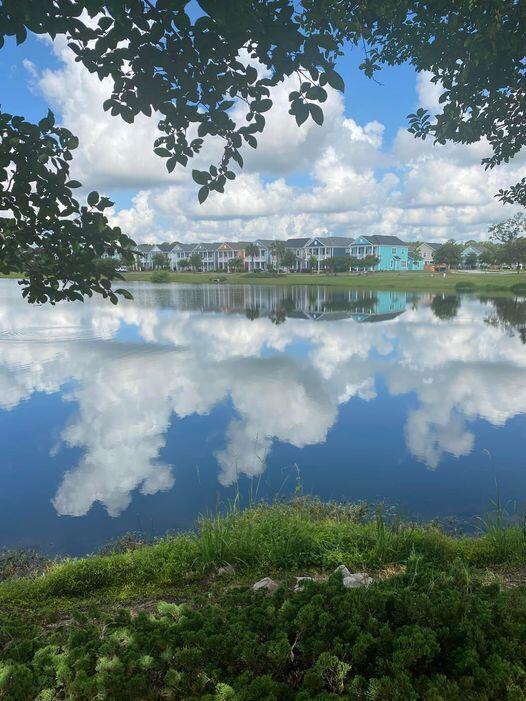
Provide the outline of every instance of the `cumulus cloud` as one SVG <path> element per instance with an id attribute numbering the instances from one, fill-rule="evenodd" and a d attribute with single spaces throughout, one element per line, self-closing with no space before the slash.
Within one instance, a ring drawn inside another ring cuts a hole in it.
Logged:
<path id="1" fill-rule="evenodd" d="M 437 241 L 451 237 L 483 239 L 490 224 L 514 213 L 513 207 L 503 207 L 494 197 L 495 192 L 526 175 L 525 154 L 520 155 L 510 164 L 485 172 L 479 162 L 488 150 L 486 144 L 435 146 L 429 141 L 416 140 L 402 128 L 392 145 L 383 143 L 384 126 L 376 120 L 360 125 L 346 114 L 342 96 L 330 88 L 324 105 L 325 121 L 321 128 L 309 119 L 300 129 L 288 113 L 288 93 L 297 87 L 295 78 L 290 78 L 271 90 L 275 108 L 266 115 L 267 127 L 256 150 L 244 147 L 245 168 L 223 195 L 213 192 L 203 206 L 197 204 L 196 189 L 188 170 L 178 168 L 169 176 L 162 160 L 152 153 L 152 144 L 157 135 L 155 118 L 138 117 L 133 126 L 104 112 L 101 105 L 112 87 L 108 80 L 101 82 L 77 63 L 64 42 L 58 39 L 51 45 L 62 67 L 40 71 L 33 63 L 26 63 L 30 81 L 62 115 L 65 125 L 80 137 L 81 143 L 74 162 L 75 174 L 86 186 L 116 192 L 122 188 L 138 191 L 130 206 L 115 210 L 112 218 L 133 238 L 151 242 L 164 240 L 199 241 L 287 237 L 320 234 L 357 235 L 361 233 L 393 234 L 409 240 L 420 238 Z M 428 72 L 415 75 L 415 101 L 435 113 L 441 109 L 438 99 L 443 88 L 430 82 Z M 219 158 L 221 143 L 211 143 L 193 167 L 205 167 Z M 242 119 L 246 106 L 240 103 L 233 108 L 234 114 Z"/>

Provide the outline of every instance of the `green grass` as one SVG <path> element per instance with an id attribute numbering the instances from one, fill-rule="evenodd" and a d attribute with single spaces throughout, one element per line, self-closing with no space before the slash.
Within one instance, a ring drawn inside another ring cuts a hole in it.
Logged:
<path id="1" fill-rule="evenodd" d="M 296 573 L 308 569 L 329 570 L 344 562 L 350 569 L 375 571 L 387 565 L 402 565 L 416 555 L 435 567 L 442 568 L 459 558 L 468 566 L 485 567 L 520 566 L 524 563 L 526 540 L 523 528 L 516 525 L 505 526 L 503 518 L 495 523 L 495 517 L 486 517 L 485 533 L 477 537 L 454 537 L 433 526 L 391 521 L 379 515 L 366 519 L 363 508 L 323 504 L 317 501 L 301 499 L 290 503 L 263 504 L 241 511 L 234 508 L 225 514 L 203 518 L 196 532 L 180 534 L 127 552 L 68 560 L 51 564 L 42 575 L 10 579 L 0 584 L 0 606 L 13 604 L 37 607 L 53 599 L 97 596 L 102 594 L 116 600 L 145 596 L 205 577 L 226 563 L 232 564 L 239 576 L 263 576 L 270 573 Z"/>
<path id="2" fill-rule="evenodd" d="M 320 285 L 385 290 L 418 291 L 450 291 L 454 292 L 469 291 L 503 292 L 523 294 L 526 289 L 526 272 L 470 273 L 459 271 L 451 271 L 446 277 L 426 271 L 420 272 L 379 272 L 366 275 L 342 273 L 334 274 L 298 274 L 218 273 L 167 272 L 163 277 L 163 282 L 195 284 L 209 284 L 220 278 L 222 284 L 251 284 L 287 286 L 292 285 Z M 125 280 L 151 282 L 155 280 L 155 272 L 145 271 L 124 273 Z M 3 277 L 18 278 L 22 276 L 15 274 Z"/>
<path id="3" fill-rule="evenodd" d="M 197 532 L 184 534 L 124 552 L 51 564 L 44 573 L 9 579 L 0 584 L 0 698 L 4 701 L 87 701 L 93 699 L 120 701 L 196 700 L 209 701 L 334 701 L 339 698 L 362 701 L 526 701 L 526 587 L 504 587 L 502 573 L 524 568 L 526 539 L 522 525 L 512 525 L 499 502 L 480 522 L 480 535 L 455 537 L 434 526 L 406 523 L 359 505 L 328 504 L 304 497 L 288 503 L 260 504 L 240 512 L 235 504 L 224 514 L 202 518 Z M 346 590 L 334 568 L 344 562 L 352 570 L 368 571 L 375 579 L 372 587 Z M 270 574 L 281 584 L 275 595 L 251 592 L 251 582 Z M 294 575 L 315 575 L 298 594 L 293 591 Z M 219 578 L 216 567 L 228 563 L 234 566 L 235 574 Z"/>
<path id="4" fill-rule="evenodd" d="M 511 288 L 526 281 L 526 273 L 480 273 L 450 272 L 446 277 L 426 271 L 422 272 L 399 272 L 398 273 L 380 272 L 367 275 L 341 273 L 335 275 L 319 274 L 292 274 L 270 275 L 251 273 L 223 273 L 219 274 L 209 273 L 169 273 L 169 282 L 178 283 L 207 284 L 220 277 L 230 284 L 293 285 L 319 285 L 375 289 L 380 290 L 427 291 L 462 291 L 463 285 L 465 291 L 478 290 L 487 291 L 514 292 Z M 131 272 L 125 274 L 125 279 L 131 281 L 151 281 L 152 272 Z"/>

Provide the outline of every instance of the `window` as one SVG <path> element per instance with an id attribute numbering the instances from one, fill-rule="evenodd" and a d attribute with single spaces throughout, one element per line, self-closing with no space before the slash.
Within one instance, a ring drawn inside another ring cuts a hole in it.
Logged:
<path id="1" fill-rule="evenodd" d="M 392 253 L 394 256 L 397 252 L 397 249 L 398 248 L 394 247 L 392 249 Z"/>

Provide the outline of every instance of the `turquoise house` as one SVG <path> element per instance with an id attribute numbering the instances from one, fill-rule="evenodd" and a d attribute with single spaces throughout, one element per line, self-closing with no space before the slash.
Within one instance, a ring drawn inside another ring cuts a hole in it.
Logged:
<path id="1" fill-rule="evenodd" d="M 423 261 L 416 258 L 413 252 L 409 250 L 409 245 L 398 238 L 394 236 L 374 235 L 366 236 L 359 236 L 348 248 L 349 255 L 356 258 L 364 258 L 368 256 L 373 255 L 379 258 L 379 264 L 373 269 L 380 271 L 395 271 L 422 270 L 424 266 Z"/>

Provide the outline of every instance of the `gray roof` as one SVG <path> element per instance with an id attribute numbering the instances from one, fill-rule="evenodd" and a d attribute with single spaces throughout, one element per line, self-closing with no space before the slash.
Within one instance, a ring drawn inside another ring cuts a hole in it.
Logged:
<path id="1" fill-rule="evenodd" d="M 139 244 L 136 246 L 136 250 L 141 253 L 148 253 L 153 249 L 154 245 L 152 244 Z"/>
<path id="2" fill-rule="evenodd" d="M 178 242 L 174 242 L 170 243 L 166 242 L 164 243 L 157 244 L 158 248 L 162 251 L 166 253 L 170 252 L 174 248 L 180 244 Z"/>
<path id="3" fill-rule="evenodd" d="M 487 247 L 482 244 L 481 244 L 473 243 L 475 244 L 470 244 L 466 246 L 466 247 L 462 253 L 464 253 L 467 249 L 471 248 L 475 251 L 480 255 L 488 250 Z"/>
<path id="4" fill-rule="evenodd" d="M 257 244 L 259 243 L 268 248 L 269 248 L 279 240 L 273 239 L 263 239 L 259 238 L 261 239 L 257 239 L 255 243 Z"/>
<path id="5" fill-rule="evenodd" d="M 317 237 L 325 246 L 330 247 L 346 247 L 350 245 L 354 242 L 354 239 L 349 237 L 330 236 L 328 237 Z"/>
<path id="6" fill-rule="evenodd" d="M 301 248 L 305 246 L 311 239 L 313 237 L 308 237 L 310 238 L 290 238 L 285 241 L 285 243 L 286 247 L 291 248 Z"/>
<path id="7" fill-rule="evenodd" d="M 187 253 L 191 253 L 196 248 L 197 244 L 193 243 L 178 243 L 174 248 Z"/>
<path id="8" fill-rule="evenodd" d="M 379 235 L 363 235 L 362 237 L 372 244 L 377 245 L 382 245 L 403 246 L 408 245 L 395 236 Z"/>
<path id="9" fill-rule="evenodd" d="M 194 250 L 197 251 L 216 251 L 219 247 L 222 244 L 218 243 L 200 243 L 196 244 L 193 244 Z"/>
<path id="10" fill-rule="evenodd" d="M 435 251 L 442 247 L 443 243 L 437 242 L 423 242 Z"/>

